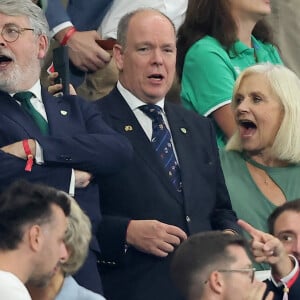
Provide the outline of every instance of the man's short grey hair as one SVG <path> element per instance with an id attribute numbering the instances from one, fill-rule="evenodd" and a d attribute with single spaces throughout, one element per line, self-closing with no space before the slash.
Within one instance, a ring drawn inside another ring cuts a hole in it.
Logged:
<path id="1" fill-rule="evenodd" d="M 45 16 L 41 8 L 39 7 L 30 0 L 0 0 L 0 13 L 5 15 L 12 16 L 26 16 L 29 20 L 31 28 L 33 28 L 35 35 L 39 36 L 40 35 L 45 35 L 49 40 L 49 26 Z"/>
<path id="2" fill-rule="evenodd" d="M 162 16 L 166 18 L 170 23 L 174 30 L 175 37 L 176 35 L 176 29 L 174 24 L 170 18 L 160 11 L 156 9 L 152 8 L 139 8 L 124 15 L 120 20 L 118 24 L 117 33 L 117 40 L 118 44 L 122 46 L 123 48 L 126 47 L 128 29 L 130 20 L 136 15 L 141 12 L 153 11 Z"/>

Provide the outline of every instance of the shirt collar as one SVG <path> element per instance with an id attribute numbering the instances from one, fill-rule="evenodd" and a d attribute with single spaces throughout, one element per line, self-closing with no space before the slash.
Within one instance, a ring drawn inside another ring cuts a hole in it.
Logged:
<path id="1" fill-rule="evenodd" d="M 237 40 L 231 47 L 229 50 L 229 54 L 230 58 L 233 58 L 239 55 L 245 51 L 250 50 L 252 51 L 253 49 L 248 47 L 248 46 L 239 40 Z M 260 47 L 257 39 L 252 35 L 251 37 L 251 41 L 254 49 L 256 50 L 254 51 L 258 51 Z"/>
<path id="2" fill-rule="evenodd" d="M 26 91 L 28 91 L 32 92 L 35 96 L 35 97 L 41 101 L 42 101 L 41 98 L 42 100 L 41 91 L 41 87 L 40 80 L 38 80 L 31 88 Z M 9 94 L 13 97 L 15 93 L 11 93 L 13 94 Z"/>
<path id="3" fill-rule="evenodd" d="M 131 109 L 133 111 L 137 110 L 140 106 L 147 104 L 139 99 L 123 86 L 119 80 L 117 83 L 117 87 L 119 91 Z M 154 104 L 157 105 L 161 107 L 162 111 L 164 111 L 164 106 L 165 98 L 160 99 L 158 102 Z"/>

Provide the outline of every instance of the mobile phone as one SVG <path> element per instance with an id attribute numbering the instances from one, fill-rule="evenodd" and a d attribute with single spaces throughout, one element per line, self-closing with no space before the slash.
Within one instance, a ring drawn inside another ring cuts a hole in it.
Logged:
<path id="1" fill-rule="evenodd" d="M 116 44 L 116 40 L 112 38 L 108 38 L 110 39 L 102 40 L 96 40 L 97 44 L 102 48 L 105 50 L 112 50 L 114 45 Z"/>
<path id="2" fill-rule="evenodd" d="M 53 63 L 55 72 L 59 72 L 59 76 L 55 79 L 55 83 L 61 83 L 63 87 L 62 91 L 64 95 L 69 95 L 69 91 L 70 77 L 69 63 L 68 46 L 61 46 L 59 47 L 54 49 L 53 52 Z"/>

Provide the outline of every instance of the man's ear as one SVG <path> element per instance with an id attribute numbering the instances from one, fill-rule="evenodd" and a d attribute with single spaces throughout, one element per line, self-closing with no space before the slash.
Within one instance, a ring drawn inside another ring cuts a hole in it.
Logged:
<path id="1" fill-rule="evenodd" d="M 123 49 L 121 45 L 117 44 L 115 44 L 113 48 L 113 56 L 115 60 L 116 65 L 118 70 L 121 71 L 123 70 L 124 60 Z"/>
<path id="2" fill-rule="evenodd" d="M 41 248 L 43 240 L 43 235 L 41 227 L 39 225 L 35 224 L 36 225 L 32 225 L 29 229 L 28 235 L 29 241 L 29 245 L 32 251 L 37 252 L 39 252 Z"/>
<path id="3" fill-rule="evenodd" d="M 40 35 L 38 38 L 38 48 L 39 46 L 38 57 L 39 59 L 43 59 L 46 55 L 48 50 L 49 43 L 47 37 L 44 35 Z"/>
<path id="4" fill-rule="evenodd" d="M 221 295 L 223 291 L 224 287 L 224 283 L 225 284 L 222 276 L 220 272 L 216 271 L 213 271 L 210 275 L 207 281 L 208 286 L 209 284 L 210 289 L 214 291 L 214 293 Z"/>

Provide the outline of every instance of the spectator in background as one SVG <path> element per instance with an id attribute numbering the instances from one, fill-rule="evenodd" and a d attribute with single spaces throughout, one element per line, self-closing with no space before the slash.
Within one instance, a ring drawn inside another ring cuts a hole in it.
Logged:
<path id="1" fill-rule="evenodd" d="M 28 284 L 27 287 L 33 300 L 50 299 L 61 300 L 65 300 L 69 299 L 74 300 L 98 300 L 105 299 L 101 296 L 86 289 L 78 284 L 71 275 L 75 274 L 79 270 L 87 256 L 89 245 L 91 238 L 91 224 L 89 218 L 81 209 L 77 203 L 73 198 L 69 197 L 70 201 L 70 213 L 68 217 L 68 224 L 64 239 L 67 251 L 67 256 L 57 267 L 55 273 L 46 285 L 38 286 L 34 285 L 34 283 Z"/>
<path id="2" fill-rule="evenodd" d="M 178 50 L 177 61 L 177 69 L 181 85 L 181 95 L 184 106 L 197 112 L 201 115 L 212 118 L 215 125 L 219 147 L 223 147 L 235 131 L 236 127 L 230 105 L 234 83 L 239 73 L 247 67 L 260 62 L 270 62 L 276 64 L 282 63 L 277 50 L 273 44 L 270 31 L 263 19 L 271 13 L 270 1 L 258 0 L 249 1 L 245 0 L 190 0 L 187 11 L 185 21 L 179 29 L 177 46 Z"/>
<path id="3" fill-rule="evenodd" d="M 67 256 L 67 249 L 64 241 L 64 237 L 67 226 L 67 219 L 70 209 L 70 205 L 69 200 L 66 194 L 46 186 L 35 184 L 31 184 L 25 181 L 17 181 L 0 194 L 0 293 L 2 299 L 25 300 L 30 300 L 31 298 L 24 284 L 29 282 L 39 285 L 47 284 L 53 275 L 60 261 L 65 260 Z"/>
<path id="4" fill-rule="evenodd" d="M 141 9 L 125 15 L 121 20 L 118 27 L 118 42 L 114 47 L 114 56 L 119 72 L 119 81 L 111 93 L 96 103 L 108 124 L 131 140 L 134 150 L 133 163 L 123 170 L 110 176 L 101 176 L 101 207 L 104 217 L 99 229 L 99 236 L 101 247 L 101 275 L 103 280 L 104 294 L 109 300 L 150 300 L 181 299 L 170 280 L 169 265 L 175 249 L 190 234 L 202 231 L 215 229 L 233 231 L 238 231 L 235 214 L 232 210 L 219 161 L 218 153 L 213 126 L 208 120 L 177 105 L 165 101 L 165 97 L 172 84 L 175 75 L 176 53 L 176 35 L 174 25 L 165 15 L 155 9 Z"/>
<path id="5" fill-rule="evenodd" d="M 101 45 L 111 54 L 112 47 L 117 37 L 117 28 L 119 21 L 123 15 L 139 8 L 152 8 L 157 9 L 168 16 L 174 22 L 176 29 L 180 26 L 184 19 L 187 6 L 189 0 L 140 0 L 130 1 L 126 0 L 102 1 L 104 0 L 89 1 L 88 6 L 86 1 L 80 0 L 70 2 L 66 8 L 69 13 L 69 17 L 75 27 L 78 31 L 87 30 L 98 30 L 98 39 L 104 39 Z M 96 100 L 108 94 L 114 87 L 118 79 L 118 71 L 116 67 L 114 59 L 113 59 L 102 68 L 95 72 L 96 68 L 87 68 L 91 72 L 86 74 L 85 80 L 81 85 L 76 88 L 78 94 L 86 99 L 92 100 Z M 62 16 L 66 12 L 59 3 L 62 0 L 52 0 L 46 13 L 53 34 L 58 28 L 73 25 L 70 23 L 65 23 L 57 27 L 58 21 L 67 20 L 66 14 L 62 20 Z M 74 43 L 83 44 L 77 50 L 78 59 L 83 55 L 79 55 L 81 47 L 86 56 L 93 56 L 92 46 L 97 49 L 95 41 L 90 42 L 89 47 L 84 39 L 77 40 L 82 32 L 72 34 L 67 45 L 75 49 L 78 47 Z M 178 101 L 179 92 L 178 91 L 178 85 L 174 85 L 170 99 L 173 101 Z M 75 61 L 73 55 L 76 53 L 71 50 L 70 55 L 71 60 Z M 59 40 L 59 35 L 54 37 Z"/>
<path id="6" fill-rule="evenodd" d="M 85 72 L 93 72 L 101 68 L 104 68 L 111 58 L 110 54 L 98 45 L 96 41 L 101 39 L 101 36 L 96 32 L 107 10 L 111 4 L 113 0 L 88 0 L 90 1 L 79 0 L 67 1 L 67 9 L 65 9 L 64 2 L 63 0 L 52 0 L 48 2 L 46 13 L 47 20 L 49 24 L 51 32 L 51 37 L 53 37 L 61 44 L 69 46 L 69 54 L 71 62 L 71 82 L 76 87 L 80 85 L 84 80 Z"/>
<path id="7" fill-rule="evenodd" d="M 279 0 L 271 0 L 272 13 L 268 16 L 267 20 L 270 24 L 274 32 L 274 39 L 280 50 L 284 63 L 292 70 L 296 73 L 299 78 L 300 75 L 300 62 L 299 58 L 300 40 L 299 35 L 300 29 L 299 16 L 300 18 L 299 0 L 287 0 L 283 1 Z"/>
<path id="8" fill-rule="evenodd" d="M 219 231 L 213 232 L 204 232 L 193 235 L 183 242 L 176 251 L 171 264 L 171 274 L 177 286 L 183 295 L 185 300 L 239 300 L 243 299 L 252 300 L 261 300 L 263 299 L 270 300 L 274 299 L 271 292 L 266 298 L 263 297 L 266 289 L 266 284 L 257 281 L 254 276 L 255 270 L 247 253 L 249 250 L 247 242 L 241 236 L 227 234 Z"/>
<path id="9" fill-rule="evenodd" d="M 299 180 L 300 176 L 300 137 L 299 133 L 300 115 L 300 80 L 295 74 L 284 66 L 268 64 L 262 64 L 249 67 L 241 73 L 235 84 L 232 102 L 232 107 L 237 129 L 235 133 L 228 143 L 225 150 L 221 151 L 220 157 L 227 187 L 229 192 L 232 205 L 238 217 L 252 224 L 257 229 L 267 233 L 267 218 L 276 207 L 288 201 L 296 199 L 300 194 Z M 261 264 L 256 269 L 269 268 Z"/>
<path id="10" fill-rule="evenodd" d="M 93 226 L 93 236 L 88 257 L 83 266 L 75 276 L 80 284 L 97 292 L 101 293 L 101 282 L 98 270 L 98 257 L 100 250 L 96 235 L 101 218 L 99 192 L 99 187 L 95 179 L 101 173 L 111 174 L 127 164 L 131 156 L 132 148 L 126 138 L 110 129 L 102 119 L 100 114 L 93 105 L 76 96 L 54 97 L 42 89 L 39 78 L 42 64 L 48 48 L 48 25 L 42 10 L 30 0 L 0 0 L 0 54 L 1 58 L 0 77 L 0 186 L 0 191 L 12 182 L 19 178 L 24 178 L 32 182 L 41 182 L 73 195 L 90 218 Z"/>
<path id="11" fill-rule="evenodd" d="M 300 200 L 295 201 L 287 202 L 281 206 L 277 207 L 268 219 L 271 234 L 265 233 L 256 229 L 246 222 L 242 220 L 238 221 L 239 225 L 251 236 L 251 251 L 256 261 L 261 262 L 265 262 L 271 265 L 271 274 L 265 282 L 267 283 L 268 290 L 273 291 L 274 295 L 274 300 L 296 300 L 300 299 L 300 287 L 299 264 L 299 257 L 300 249 L 297 241 L 298 233 L 294 221 L 300 221 Z"/>

